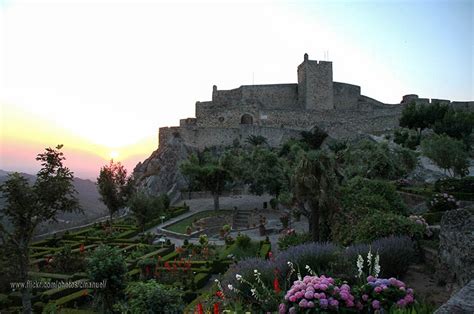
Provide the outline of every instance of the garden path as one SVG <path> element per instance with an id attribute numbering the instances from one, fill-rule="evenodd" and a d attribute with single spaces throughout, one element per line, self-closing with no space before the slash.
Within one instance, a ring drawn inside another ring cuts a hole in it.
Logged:
<path id="1" fill-rule="evenodd" d="M 255 195 L 238 195 L 234 196 L 220 197 L 220 209 L 231 209 L 235 207 L 245 210 L 258 208 L 260 213 L 266 217 L 267 221 L 266 228 L 275 230 L 268 236 L 272 244 L 272 248 L 275 252 L 278 247 L 277 245 L 278 239 L 281 235 L 276 231 L 282 228 L 279 218 L 285 212 L 282 210 L 274 210 L 270 209 L 262 210 L 263 202 L 269 202 L 272 196 L 268 195 L 257 196 Z M 186 218 L 198 212 L 213 209 L 213 198 L 195 198 L 197 199 L 183 200 L 176 204 L 178 206 L 183 205 L 184 201 L 190 208 L 189 212 L 157 225 L 145 232 L 157 233 L 158 229 Z M 229 234 L 234 237 L 239 233 L 246 234 L 254 240 L 264 240 L 266 236 L 260 236 L 258 228 L 239 231 L 233 231 Z M 309 230 L 307 221 L 303 216 L 299 222 L 291 221 L 291 227 L 300 232 Z M 182 239 L 169 235 L 167 236 L 176 246 L 180 246 L 184 243 Z M 209 242 L 219 245 L 223 245 L 224 241 L 211 238 Z M 190 238 L 189 242 L 198 242 L 198 238 Z"/>

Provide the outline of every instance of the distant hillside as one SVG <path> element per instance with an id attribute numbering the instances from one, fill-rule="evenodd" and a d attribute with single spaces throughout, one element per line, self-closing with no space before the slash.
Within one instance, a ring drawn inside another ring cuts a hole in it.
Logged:
<path id="1" fill-rule="evenodd" d="M 100 196 L 97 190 L 95 183 L 90 180 L 86 180 L 78 178 L 74 178 L 74 185 L 77 192 L 78 192 L 77 197 L 85 214 L 65 213 L 58 215 L 58 223 L 52 224 L 44 224 L 37 229 L 37 234 L 43 233 L 47 231 L 51 231 L 91 222 L 100 217 L 107 215 L 107 210 L 104 204 L 99 199 Z M 7 179 L 9 172 L 0 169 L 0 184 L 3 184 Z M 36 176 L 29 174 L 21 173 L 30 183 L 34 183 Z M 5 200 L 0 197 L 0 211 L 5 205 Z"/>

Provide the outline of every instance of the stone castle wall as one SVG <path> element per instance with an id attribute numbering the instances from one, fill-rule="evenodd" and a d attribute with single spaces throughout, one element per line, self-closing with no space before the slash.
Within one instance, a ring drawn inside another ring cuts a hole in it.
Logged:
<path id="1" fill-rule="evenodd" d="M 198 148 L 215 145 L 230 145 L 236 140 L 243 142 L 250 135 L 261 135 L 266 137 L 270 145 L 277 146 L 289 137 L 298 137 L 301 130 L 310 130 L 316 126 L 326 130 L 332 138 L 349 138 L 356 137 L 361 133 L 380 133 L 396 128 L 404 105 L 414 102 L 418 104 L 441 103 L 450 105 L 454 108 L 474 111 L 474 102 L 452 102 L 447 100 L 420 98 L 414 94 L 404 96 L 400 104 L 389 105 L 363 95 L 359 86 L 345 83 L 333 82 L 332 62 L 309 60 L 306 53 L 303 61 L 297 68 L 298 84 L 244 85 L 232 90 L 219 90 L 214 85 L 212 95 L 212 101 L 196 102 L 196 118 L 180 119 L 180 127 L 160 128 L 159 143 L 166 143 L 169 136 L 179 135 L 189 145 Z"/>

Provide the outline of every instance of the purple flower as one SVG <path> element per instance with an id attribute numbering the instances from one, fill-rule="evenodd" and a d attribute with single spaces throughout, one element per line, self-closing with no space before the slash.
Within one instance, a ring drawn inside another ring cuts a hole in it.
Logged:
<path id="1" fill-rule="evenodd" d="M 309 301 L 307 305 L 308 308 L 314 308 L 315 306 L 314 302 L 313 301 Z"/>
<path id="2" fill-rule="evenodd" d="M 282 302 L 279 306 L 279 314 L 283 314 L 286 313 L 287 309 L 287 306 L 283 303 Z"/>
<path id="3" fill-rule="evenodd" d="M 319 302 L 321 308 L 326 309 L 328 306 L 328 300 L 326 299 L 320 299 Z"/>
<path id="4" fill-rule="evenodd" d="M 362 295 L 362 297 L 363 301 L 367 301 L 369 297 L 367 294 L 366 294 Z"/>
<path id="5" fill-rule="evenodd" d="M 295 307 L 291 307 L 290 309 L 289 307 L 289 314 L 296 314 L 296 310 Z"/>
<path id="6" fill-rule="evenodd" d="M 339 304 L 339 302 L 337 300 L 333 299 L 331 300 L 330 301 L 330 306 L 337 308 Z"/>
<path id="7" fill-rule="evenodd" d="M 368 282 L 375 282 L 376 278 L 372 276 L 368 276 L 367 279 Z"/>
<path id="8" fill-rule="evenodd" d="M 374 300 L 373 302 L 372 300 L 372 307 L 377 310 L 378 309 L 380 308 L 380 302 L 378 300 Z"/>
<path id="9" fill-rule="evenodd" d="M 406 305 L 406 301 L 404 299 L 400 299 L 397 303 L 397 306 L 401 307 L 405 307 Z"/>
<path id="10" fill-rule="evenodd" d="M 381 286 L 376 286 L 378 287 L 375 287 L 374 291 L 376 292 L 374 293 L 379 293 L 383 291 L 381 290 L 383 290 Z"/>
<path id="11" fill-rule="evenodd" d="M 313 299 L 314 295 L 315 294 L 311 291 L 307 291 L 304 296 L 305 298 L 310 300 Z"/>
<path id="12" fill-rule="evenodd" d="M 299 307 L 304 308 L 306 308 L 308 304 L 308 301 L 306 299 L 302 299 L 299 303 L 299 305 L 298 303 Z"/>

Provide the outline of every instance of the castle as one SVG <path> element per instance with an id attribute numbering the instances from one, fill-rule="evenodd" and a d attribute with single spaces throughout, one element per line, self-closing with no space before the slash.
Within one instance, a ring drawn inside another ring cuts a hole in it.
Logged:
<path id="1" fill-rule="evenodd" d="M 201 149 L 208 146 L 221 145 L 230 145 L 236 140 L 243 143 L 249 135 L 263 135 L 271 146 L 277 146 L 291 137 L 298 137 L 301 130 L 309 130 L 316 126 L 325 130 L 331 137 L 338 138 L 346 137 L 351 138 L 363 133 L 379 133 L 390 130 L 398 125 L 398 119 L 405 103 L 415 101 L 422 103 L 430 100 L 422 99 L 415 95 L 405 95 L 400 104 L 385 104 L 361 94 L 361 88 L 355 85 L 333 81 L 332 62 L 310 60 L 305 53 L 303 62 L 297 67 L 297 83 L 264 85 L 246 85 L 230 90 L 218 90 L 217 86 L 213 86 L 212 101 L 196 102 L 196 118 L 181 119 L 179 127 L 165 127 L 159 129 L 159 144 L 166 143 L 171 136 L 180 136 L 186 144 Z M 432 102 L 450 103 L 450 101 L 433 99 Z M 458 103 L 461 107 L 468 104 Z"/>
<path id="2" fill-rule="evenodd" d="M 297 83 L 266 85 L 247 85 L 231 90 L 218 90 L 217 86 L 213 86 L 212 101 L 197 102 L 195 118 L 181 119 L 179 127 L 164 127 L 159 129 L 159 147 L 144 162 L 137 165 L 134 172 L 141 185 L 153 193 L 166 192 L 170 195 L 176 195 L 187 183 L 178 170 L 180 162 L 197 150 L 212 146 L 229 146 L 237 142 L 244 144 L 249 135 L 260 135 L 265 137 L 269 146 L 276 147 L 291 138 L 298 138 L 303 130 L 308 131 L 315 127 L 323 129 L 333 138 L 354 138 L 362 134 L 380 134 L 396 128 L 404 105 L 413 102 L 420 104 L 430 103 L 443 103 L 459 109 L 474 111 L 474 102 L 453 102 L 446 100 L 420 98 L 416 95 L 405 95 L 399 104 L 385 104 L 363 95 L 359 86 L 333 81 L 332 63 L 325 61 L 312 61 L 305 53 L 304 60 L 297 68 Z"/>

